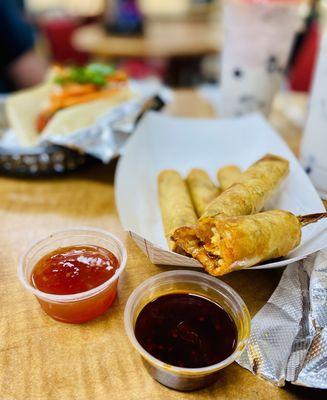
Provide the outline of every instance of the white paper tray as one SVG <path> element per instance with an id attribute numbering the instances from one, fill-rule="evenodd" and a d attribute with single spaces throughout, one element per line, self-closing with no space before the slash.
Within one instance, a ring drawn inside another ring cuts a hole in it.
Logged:
<path id="1" fill-rule="evenodd" d="M 288 147 L 269 125 L 263 117 L 255 114 L 237 119 L 215 120 L 176 118 L 152 112 L 144 118 L 129 141 L 119 162 L 116 174 L 115 185 L 116 203 L 123 228 L 129 232 L 138 245 L 154 263 L 179 266 L 202 267 L 197 261 L 169 251 L 164 235 L 157 192 L 157 175 L 162 169 L 171 168 L 176 169 L 184 176 L 193 168 L 199 167 L 205 169 L 215 181 L 217 168 L 233 163 L 244 169 L 268 152 L 282 156 L 290 160 L 290 175 L 279 192 L 265 205 L 267 209 L 278 208 L 288 210 L 298 215 L 325 211 L 323 204 L 309 179 Z M 270 268 L 284 266 L 311 253 L 327 246 L 327 220 L 322 221 L 304 228 L 300 246 L 281 261 L 268 263 L 252 268 Z"/>

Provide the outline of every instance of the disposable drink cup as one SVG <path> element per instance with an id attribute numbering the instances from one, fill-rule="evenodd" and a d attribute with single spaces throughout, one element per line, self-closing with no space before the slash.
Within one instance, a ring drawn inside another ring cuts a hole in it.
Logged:
<path id="1" fill-rule="evenodd" d="M 268 116 L 274 96 L 279 89 L 293 44 L 296 32 L 299 26 L 298 0 L 224 0 L 223 23 L 224 33 L 222 62 L 222 104 L 221 115 L 226 117 L 243 115 L 250 112 L 259 111 Z"/>
<path id="2" fill-rule="evenodd" d="M 308 117 L 301 146 L 301 158 L 302 164 L 308 173 L 313 183 L 322 197 L 327 199 L 327 113 L 327 33 L 325 33 L 321 41 L 320 50 L 311 94 Z"/>

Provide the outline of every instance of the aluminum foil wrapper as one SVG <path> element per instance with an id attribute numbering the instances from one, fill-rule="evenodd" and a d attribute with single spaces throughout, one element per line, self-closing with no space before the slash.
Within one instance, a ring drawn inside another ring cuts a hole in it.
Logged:
<path id="1" fill-rule="evenodd" d="M 285 270 L 278 286 L 266 305 L 256 314 L 252 321 L 252 330 L 249 344 L 237 362 L 243 367 L 278 386 L 283 386 L 286 380 L 294 384 L 321 389 L 327 389 L 327 248 L 314 254 L 301 261 L 289 265 Z"/>
<path id="2" fill-rule="evenodd" d="M 101 160 L 102 162 L 107 163 L 113 158 L 121 154 L 124 146 L 129 136 L 132 132 L 135 126 L 135 122 L 143 108 L 145 102 L 154 96 L 159 96 L 165 103 L 171 100 L 171 91 L 161 85 L 157 79 L 150 79 L 139 82 L 134 81 L 131 85 L 131 89 L 139 96 L 113 108 L 97 120 L 95 124 L 86 128 L 73 132 L 68 135 L 57 135 L 47 139 L 42 144 L 55 144 L 85 153 Z"/>

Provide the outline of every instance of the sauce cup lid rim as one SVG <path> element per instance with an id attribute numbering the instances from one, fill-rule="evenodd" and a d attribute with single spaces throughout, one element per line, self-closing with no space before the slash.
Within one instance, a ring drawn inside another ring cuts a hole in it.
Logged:
<path id="1" fill-rule="evenodd" d="M 241 353 L 249 339 L 250 331 L 250 315 L 246 305 L 238 293 L 229 285 L 215 277 L 198 272 L 183 270 L 173 270 L 154 275 L 146 280 L 136 287 L 129 297 L 125 307 L 124 316 L 124 321 L 125 329 L 130 341 L 142 357 L 146 358 L 149 362 L 168 371 L 183 374 L 203 374 L 212 373 L 225 367 L 232 363 Z M 188 368 L 171 365 L 164 362 L 153 356 L 143 348 L 136 338 L 133 327 L 130 326 L 130 315 L 133 303 L 135 299 L 144 289 L 150 282 L 162 278 L 173 277 L 171 276 L 182 274 L 195 277 L 203 278 L 210 282 L 217 284 L 217 280 L 221 286 L 229 291 L 233 296 L 242 310 L 243 318 L 248 323 L 248 334 L 236 347 L 229 357 L 215 364 L 199 368 Z M 243 349 L 238 348 L 242 342 Z"/>
<path id="2" fill-rule="evenodd" d="M 119 238 L 106 230 L 93 227 L 83 226 L 79 227 L 59 230 L 41 239 L 34 241 L 25 253 L 20 257 L 17 269 L 18 277 L 23 286 L 37 297 L 45 301 L 50 301 L 60 303 L 74 302 L 84 300 L 92 296 L 101 292 L 119 277 L 125 268 L 127 260 L 127 252 L 125 247 Z M 78 233 L 76 232 L 95 233 L 103 234 L 114 240 L 120 249 L 122 258 L 120 263 L 113 276 L 111 277 L 100 285 L 93 288 L 87 291 L 73 294 L 65 295 L 47 293 L 40 290 L 33 286 L 28 280 L 24 271 L 24 261 L 31 250 L 47 240 L 51 239 L 57 235 L 67 233 Z"/>

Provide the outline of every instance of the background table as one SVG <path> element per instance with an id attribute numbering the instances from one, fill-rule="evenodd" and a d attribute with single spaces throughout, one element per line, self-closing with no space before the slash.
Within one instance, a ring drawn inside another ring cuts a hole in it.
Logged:
<path id="1" fill-rule="evenodd" d="M 114 58 L 121 57 L 167 58 L 185 56 L 195 56 L 216 53 L 220 50 L 220 29 L 217 21 L 167 20 L 152 20 L 145 22 L 144 35 L 136 36 L 125 36 L 108 34 L 102 26 L 98 24 L 93 24 L 78 28 L 73 37 L 73 44 L 80 50 L 91 53 L 95 56 L 110 57 Z"/>
<path id="2" fill-rule="evenodd" d="M 115 163 L 106 166 L 96 165 L 86 170 L 53 179 L 43 179 L 31 181 L 0 177 L 0 248 L 0 400 L 7 400 L 90 400 L 115 399 L 119 400 L 230 399 L 296 399 L 323 398 L 325 392 L 288 385 L 286 389 L 280 389 L 254 376 L 235 363 L 223 370 L 217 383 L 199 392 L 181 393 L 163 387 L 147 374 L 137 353 L 130 344 L 124 331 L 123 320 L 123 311 L 128 297 L 134 288 L 147 278 L 170 268 L 153 265 L 123 231 L 119 222 L 115 206 L 113 182 Z M 34 241 L 60 229 L 82 226 L 93 226 L 109 230 L 121 238 L 127 246 L 128 260 L 126 271 L 120 281 L 119 296 L 112 307 L 106 314 L 91 322 L 80 325 L 72 325 L 56 322 L 43 313 L 36 300 L 20 284 L 16 276 L 16 269 L 19 257 Z M 268 299 L 278 283 L 282 270 L 239 271 L 222 278 L 239 292 L 247 304 L 252 315 L 258 311 Z M 196 93 L 183 91 L 176 94 L 175 100 L 168 108 L 169 114 L 199 117 L 210 117 L 214 115 L 212 108 Z M 289 139 L 299 140 L 299 131 L 284 122 Z M 279 115 L 276 121 L 282 124 L 283 118 Z"/>
<path id="3" fill-rule="evenodd" d="M 73 36 L 73 44 L 78 50 L 86 52 L 95 57 L 107 60 L 125 58 L 140 58 L 151 59 L 158 58 L 168 60 L 168 68 L 165 77 L 166 82 L 173 86 L 190 86 L 192 83 L 192 78 L 201 76 L 200 63 L 203 56 L 218 53 L 220 49 L 221 33 L 217 20 L 208 21 L 188 20 L 149 20 L 145 22 L 145 28 L 144 35 L 140 36 L 121 36 L 108 34 L 102 26 L 98 24 L 87 25 L 78 29 Z"/>

